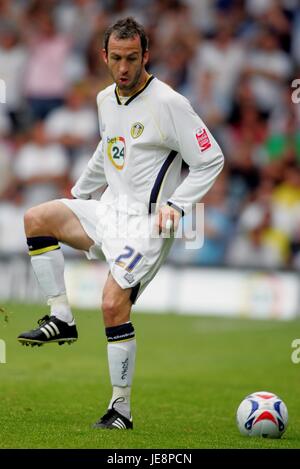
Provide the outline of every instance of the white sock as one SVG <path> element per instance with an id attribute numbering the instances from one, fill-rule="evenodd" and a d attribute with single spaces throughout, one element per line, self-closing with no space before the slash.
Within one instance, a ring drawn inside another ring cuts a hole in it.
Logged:
<path id="1" fill-rule="evenodd" d="M 66 294 L 63 294 L 58 296 L 49 298 L 47 304 L 50 305 L 50 316 L 54 316 L 63 321 L 68 323 L 70 325 L 74 325 L 75 321 L 69 304 L 67 298 Z"/>
<path id="2" fill-rule="evenodd" d="M 51 315 L 53 315 L 65 322 L 72 323 L 73 317 L 67 298 L 64 276 L 64 258 L 61 248 L 38 255 L 31 256 L 31 262 L 33 270 L 40 286 L 47 299 L 47 304 L 49 304 L 51 308 Z"/>
<path id="3" fill-rule="evenodd" d="M 114 402 L 115 402 L 114 407 L 115 409 L 127 418 L 130 419 L 131 416 L 130 407 L 131 386 L 122 387 L 114 386 L 113 387 L 113 392 L 111 400 L 108 407 L 109 409 L 112 408 Z M 119 400 L 116 402 L 114 401 Z"/>
<path id="4" fill-rule="evenodd" d="M 109 407 L 110 409 L 114 401 L 119 398 L 124 398 L 115 403 L 114 408 L 129 419 L 131 414 L 130 409 L 130 398 L 131 388 L 135 365 L 136 345 L 136 340 L 134 338 L 130 340 L 122 342 L 109 342 L 107 346 L 108 356 L 108 360 L 111 383 L 113 387 L 113 392 Z"/>

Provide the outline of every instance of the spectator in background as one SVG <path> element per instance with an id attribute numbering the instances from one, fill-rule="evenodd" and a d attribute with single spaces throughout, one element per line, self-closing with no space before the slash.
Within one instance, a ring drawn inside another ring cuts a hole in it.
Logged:
<path id="1" fill-rule="evenodd" d="M 180 220 L 178 232 L 181 236 L 175 239 L 167 259 L 176 265 L 196 264 L 195 242 L 199 248 L 202 248 L 204 235 L 204 228 L 203 223 L 204 219 L 204 204 L 202 203 L 195 205 L 195 206 L 191 212 Z"/>
<path id="2" fill-rule="evenodd" d="M 161 54 L 161 59 L 154 72 L 159 74 L 168 85 L 182 93 L 186 91 L 188 76 L 188 67 L 193 54 L 193 50 L 180 36 L 175 42 L 173 37 L 165 46 Z"/>
<path id="3" fill-rule="evenodd" d="M 228 202 L 228 180 L 226 174 L 224 173 L 216 182 L 213 193 L 205 197 L 203 201 L 205 205 L 204 241 L 203 247 L 195 252 L 195 262 L 199 265 L 223 265 L 225 261 L 225 256 L 227 248 L 232 232 L 232 216 Z"/>
<path id="4" fill-rule="evenodd" d="M 275 227 L 273 219 L 274 215 L 273 199 L 274 183 L 271 178 L 263 180 L 255 192 L 251 194 L 241 213 L 238 223 L 236 233 L 231 240 L 227 261 L 233 265 L 241 267 L 264 267 L 275 268 L 282 267 L 288 262 L 290 254 L 289 249 L 289 241 L 287 236 L 282 227 Z"/>
<path id="5" fill-rule="evenodd" d="M 292 42 L 291 46 L 292 54 L 298 68 L 300 67 L 300 50 L 299 46 L 300 40 L 300 10 L 296 11 L 292 26 Z"/>
<path id="6" fill-rule="evenodd" d="M 260 207 L 248 207 L 242 215 L 241 232 L 237 236 L 233 237 L 229 250 L 227 260 L 232 265 L 238 267 L 273 268 L 279 268 L 284 266 L 289 258 L 289 246 L 288 237 L 281 231 L 272 227 L 271 214 L 270 210 Z"/>
<path id="7" fill-rule="evenodd" d="M 0 19 L 3 20 L 8 21 L 11 23 L 15 23 L 20 19 L 22 7 L 19 2 L 14 1 L 10 0 L 0 0 Z"/>
<path id="8" fill-rule="evenodd" d="M 245 142 L 255 145 L 260 145 L 265 141 L 266 135 L 266 127 L 267 115 L 262 112 L 256 107 L 254 95 L 249 80 L 242 78 L 237 84 L 235 94 L 231 104 L 231 112 L 228 118 L 228 122 L 230 125 L 228 129 L 230 133 L 228 137 L 229 144 L 235 149 L 238 144 Z"/>
<path id="9" fill-rule="evenodd" d="M 18 186 L 14 172 L 14 148 L 16 144 L 12 139 L 1 139 L 1 124 L 0 127 L 0 254 L 13 255 L 24 251 L 24 240 L 22 234 L 24 229 L 22 219 L 24 215 L 23 201 L 20 193 L 18 190 Z M 0 111 L 1 109 L 3 105 L 0 105 Z"/>
<path id="10" fill-rule="evenodd" d="M 57 32 L 52 16 L 44 12 L 40 12 L 35 20 L 35 24 L 33 34 L 27 30 L 27 34 L 29 49 L 29 57 L 27 63 L 24 81 L 24 91 L 27 98 L 31 113 L 34 119 L 44 119 L 50 111 L 63 104 L 64 96 L 70 84 L 68 78 L 66 67 L 67 59 L 71 49 L 71 42 L 69 38 Z M 30 17 L 26 20 L 31 21 Z"/>
<path id="11" fill-rule="evenodd" d="M 63 147 L 57 143 L 50 143 L 46 135 L 43 122 L 40 121 L 35 123 L 32 129 L 30 139 L 17 153 L 15 159 L 14 171 L 21 188 L 23 198 L 25 207 L 29 207 L 62 196 L 66 188 L 68 169 L 68 157 Z"/>
<path id="12" fill-rule="evenodd" d="M 0 103 L 0 141 L 1 139 L 1 138 L 9 135 L 12 127 L 11 122 L 6 112 L 5 111 L 5 105 L 4 105 Z"/>
<path id="13" fill-rule="evenodd" d="M 155 6 L 157 15 L 161 15 L 161 20 L 155 24 L 152 41 L 154 50 L 150 57 L 152 73 L 158 76 L 172 87 L 183 93 L 187 94 L 189 86 L 189 69 L 191 61 L 195 53 L 199 38 L 199 34 L 192 23 L 190 9 L 180 1 L 171 1 L 167 2 L 155 2 Z"/>
<path id="14" fill-rule="evenodd" d="M 291 6 L 293 2 L 287 1 L 285 6 L 282 2 L 273 0 L 267 9 L 263 14 L 260 19 L 261 24 L 269 28 L 273 31 L 277 38 L 281 49 L 285 51 L 286 53 L 290 53 L 291 47 L 291 33 L 292 25 L 290 19 L 290 15 L 287 8 L 289 2 Z"/>
<path id="15" fill-rule="evenodd" d="M 0 203 L 4 196 L 6 198 L 10 188 L 13 182 L 14 176 L 13 178 L 12 156 L 12 152 L 10 146 L 4 141 L 0 142 Z"/>
<path id="16" fill-rule="evenodd" d="M 86 88 L 84 83 L 78 83 L 71 88 L 66 97 L 65 104 L 57 109 L 53 110 L 48 116 L 45 121 L 45 127 L 46 133 L 49 139 L 66 147 L 71 157 L 77 154 L 87 146 L 88 141 L 91 144 L 99 138 L 98 121 L 97 113 L 95 107 L 88 102 Z"/>
<path id="17" fill-rule="evenodd" d="M 10 22 L 0 22 L 0 77 L 6 84 L 6 102 L 5 109 L 11 121 L 12 129 L 15 130 L 19 130 L 22 126 L 22 117 L 24 109 L 24 105 L 22 93 L 22 83 L 27 56 L 27 50 L 23 43 L 19 41 L 19 34 L 17 31 L 17 25 Z"/>
<path id="18" fill-rule="evenodd" d="M 57 29 L 63 34 L 70 37 L 71 36 L 75 48 L 82 53 L 85 53 L 89 42 L 92 35 L 96 29 L 99 15 L 104 16 L 103 3 L 96 0 L 74 0 L 71 2 L 57 2 L 57 6 L 54 11 L 54 16 L 57 25 Z"/>
<path id="19" fill-rule="evenodd" d="M 290 78 L 292 70 L 290 57 L 280 48 L 278 37 L 273 29 L 265 27 L 257 36 L 256 45 L 248 55 L 244 71 L 244 75 L 250 79 L 250 83 L 255 99 L 256 105 L 260 110 L 268 113 L 272 111 L 276 102 L 282 91 L 285 83 Z"/>
<path id="20" fill-rule="evenodd" d="M 285 102 L 278 105 L 269 121 L 269 133 L 264 146 L 266 158 L 266 162 L 273 161 L 282 161 L 286 163 L 292 162 L 296 162 L 300 170 L 300 130 L 299 126 L 300 122 L 300 115 L 297 114 L 297 106 L 291 100 L 291 95 L 290 91 L 284 93 Z"/>
<path id="21" fill-rule="evenodd" d="M 294 168 L 299 171 L 300 167 L 300 133 L 299 129 L 295 126 L 295 122 L 292 116 L 289 122 L 287 122 L 287 127 L 285 132 L 276 134 L 270 135 L 266 142 L 266 147 L 267 155 L 270 161 L 277 160 L 281 160 L 287 162 L 293 162 L 297 163 L 298 168 Z"/>
<path id="22" fill-rule="evenodd" d="M 216 4 L 210 0 L 183 0 L 184 5 L 188 5 L 191 11 L 191 21 L 193 25 L 197 28 L 197 30 L 201 31 L 205 34 L 209 34 L 214 31 L 215 27 L 217 11 L 216 10 Z"/>
<path id="23" fill-rule="evenodd" d="M 213 73 L 207 70 L 207 71 L 200 74 L 195 79 L 194 87 L 191 94 L 190 99 L 197 111 L 202 115 L 205 122 L 217 133 L 220 128 L 220 125 L 224 123 L 226 116 L 229 112 L 229 101 L 223 98 L 225 97 L 213 88 Z"/>
<path id="24" fill-rule="evenodd" d="M 188 262 L 195 265 L 223 265 L 225 261 L 225 256 L 227 247 L 233 227 L 227 194 L 228 190 L 228 178 L 224 171 L 215 184 L 214 189 L 214 194 L 206 195 L 201 204 L 198 204 L 195 210 L 188 214 L 182 219 L 179 233 L 183 234 L 182 238 L 176 239 L 169 255 L 169 260 L 177 264 L 184 264 Z M 204 244 L 198 249 L 188 247 L 195 246 L 196 238 Z"/>
<path id="25" fill-rule="evenodd" d="M 282 182 L 275 187 L 272 196 L 272 201 L 274 209 L 274 226 L 281 230 L 290 236 L 297 230 L 297 226 L 300 221 L 300 174 L 299 167 L 295 162 L 291 162 L 286 164 L 283 170 L 283 177 Z"/>
<path id="26" fill-rule="evenodd" d="M 7 191 L 3 198 L 0 197 L 0 253 L 4 253 L 6 255 L 13 255 L 17 253 L 19 254 L 24 252 L 24 238 L 22 235 L 23 229 L 24 231 L 23 222 L 24 210 L 22 197 L 21 193 L 16 190 L 14 191 Z"/>
<path id="27" fill-rule="evenodd" d="M 250 193 L 258 187 L 261 179 L 261 174 L 259 168 L 254 163 L 254 155 L 253 144 L 244 140 L 238 144 L 234 150 L 232 150 L 232 159 L 229 170 L 230 174 L 230 185 L 229 196 L 231 204 L 232 215 L 238 215 L 244 201 Z"/>
<path id="28" fill-rule="evenodd" d="M 193 79 L 194 85 L 193 90 L 198 88 L 199 84 L 205 80 L 205 75 L 209 74 L 211 82 L 211 93 L 219 97 L 219 109 L 216 110 L 224 117 L 229 111 L 234 94 L 235 88 L 239 80 L 241 71 L 244 65 L 245 55 L 245 51 L 239 41 L 234 38 L 234 32 L 231 25 L 225 20 L 219 19 L 219 23 L 216 27 L 214 37 L 199 44 L 198 49 L 197 57 L 193 74 Z M 218 101 L 214 104 L 218 105 Z"/>

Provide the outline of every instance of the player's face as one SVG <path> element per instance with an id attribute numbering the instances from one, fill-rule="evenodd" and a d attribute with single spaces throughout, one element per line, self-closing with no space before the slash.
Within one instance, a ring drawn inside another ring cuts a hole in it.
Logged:
<path id="1" fill-rule="evenodd" d="M 118 39 L 112 34 L 109 39 L 108 44 L 108 53 L 104 50 L 102 51 L 104 60 L 108 67 L 113 79 L 117 85 L 120 95 L 128 96 L 133 94 L 142 86 L 146 79 L 147 73 L 145 69 L 145 65 L 148 60 L 148 52 L 145 52 L 142 56 L 142 50 L 139 36 L 127 39 Z"/>

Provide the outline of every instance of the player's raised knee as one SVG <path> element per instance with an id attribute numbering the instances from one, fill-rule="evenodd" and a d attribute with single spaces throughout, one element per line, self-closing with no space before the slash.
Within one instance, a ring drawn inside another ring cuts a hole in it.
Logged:
<path id="1" fill-rule="evenodd" d="M 25 230 L 27 234 L 29 233 L 31 234 L 39 230 L 42 224 L 41 215 L 41 211 L 38 205 L 37 207 L 33 207 L 27 210 L 24 216 L 24 222 Z"/>
<path id="2" fill-rule="evenodd" d="M 27 236 L 52 235 L 51 218 L 51 210 L 49 206 L 49 203 L 45 203 L 31 208 L 27 210 L 24 216 L 24 223 L 25 229 Z"/>

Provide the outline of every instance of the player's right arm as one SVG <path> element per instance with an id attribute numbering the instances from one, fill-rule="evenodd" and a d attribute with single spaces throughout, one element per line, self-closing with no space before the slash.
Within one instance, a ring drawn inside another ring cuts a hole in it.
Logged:
<path id="1" fill-rule="evenodd" d="M 195 112 L 187 99 L 177 93 L 173 93 L 165 103 L 162 113 L 162 122 L 165 135 L 168 137 L 170 147 L 178 152 L 189 167 L 189 172 L 187 176 L 176 189 L 174 193 L 168 198 L 168 204 L 180 211 L 184 213 L 188 213 L 194 204 L 200 201 L 212 186 L 218 175 L 222 170 L 224 163 L 224 156 L 219 146 L 210 132 L 201 119 Z"/>
<path id="2" fill-rule="evenodd" d="M 107 184 L 107 183 L 104 171 L 104 162 L 102 141 L 100 141 L 92 157 L 88 163 L 84 171 L 71 190 L 71 194 L 76 198 L 85 199 L 89 199 L 95 191 L 99 190 L 102 187 Z"/>

